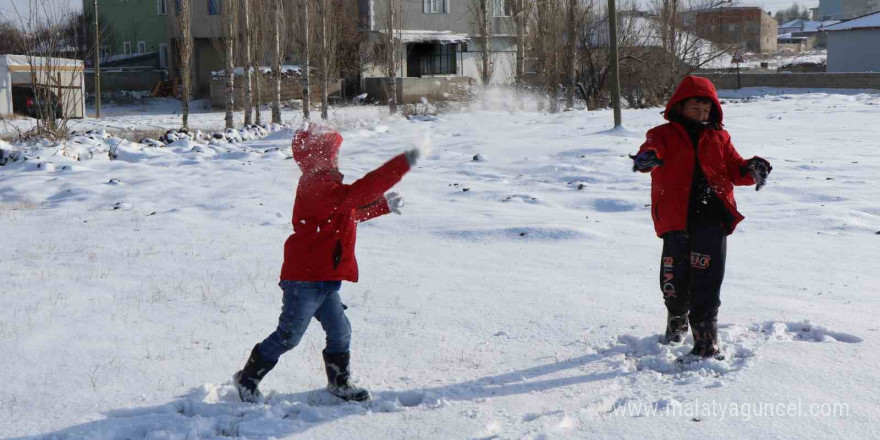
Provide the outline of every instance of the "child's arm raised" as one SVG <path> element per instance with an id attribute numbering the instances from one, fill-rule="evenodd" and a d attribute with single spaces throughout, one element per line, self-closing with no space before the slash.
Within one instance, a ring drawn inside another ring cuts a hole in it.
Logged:
<path id="1" fill-rule="evenodd" d="M 409 152 L 399 155 L 362 178 L 345 187 L 340 204 L 343 209 L 356 209 L 364 207 L 378 200 L 385 192 L 398 183 L 414 164 L 418 154 Z"/>
<path id="2" fill-rule="evenodd" d="M 655 129 L 650 129 L 646 135 L 646 140 L 642 145 L 636 155 L 630 155 L 630 158 L 634 160 L 634 164 L 633 171 L 649 172 L 655 167 L 663 164 L 663 158 L 665 155 L 665 147 L 660 136 L 655 131 Z"/>
<path id="3" fill-rule="evenodd" d="M 355 221 L 362 222 L 387 214 L 391 212 L 391 210 L 385 196 L 381 196 L 371 203 L 365 206 L 355 209 Z"/>

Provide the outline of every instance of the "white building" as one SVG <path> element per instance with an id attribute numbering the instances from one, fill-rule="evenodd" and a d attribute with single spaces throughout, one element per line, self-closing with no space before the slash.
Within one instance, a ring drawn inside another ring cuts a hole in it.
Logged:
<path id="1" fill-rule="evenodd" d="M 55 58 L 33 57 L 22 55 L 0 55 L 0 116 L 15 113 L 27 114 L 25 106 L 28 98 L 34 98 L 34 88 L 46 91 L 59 103 L 65 116 L 69 118 L 83 118 L 85 114 L 85 94 L 83 76 L 83 63 L 78 60 Z"/>
<path id="2" fill-rule="evenodd" d="M 859 17 L 822 28 L 827 34 L 827 72 L 880 72 L 880 11 Z"/>

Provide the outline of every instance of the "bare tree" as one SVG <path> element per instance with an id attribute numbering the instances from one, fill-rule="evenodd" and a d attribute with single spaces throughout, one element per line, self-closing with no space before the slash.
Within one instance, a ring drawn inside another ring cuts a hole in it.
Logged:
<path id="1" fill-rule="evenodd" d="M 302 58 L 303 62 L 301 68 L 303 120 L 310 120 L 310 61 L 311 51 L 310 30 L 311 22 L 310 17 L 311 13 L 310 0 L 301 0 L 302 33 Z"/>
<path id="2" fill-rule="evenodd" d="M 254 86 L 254 104 L 255 124 L 260 125 L 262 122 L 261 116 L 262 96 L 262 88 L 265 78 L 262 68 L 264 58 L 266 34 L 265 29 L 269 25 L 270 19 L 269 15 L 271 10 L 265 2 L 257 2 L 253 4 L 250 15 L 256 20 L 251 27 L 251 33 L 250 37 L 251 45 L 251 65 L 254 71 L 252 79 Z"/>
<path id="3" fill-rule="evenodd" d="M 565 65 L 566 63 L 566 107 L 570 109 L 574 107 L 574 101 L 577 79 L 576 49 L 578 44 L 578 40 L 579 32 L 577 32 L 578 14 L 579 16 L 578 0 L 567 0 L 566 23 L 566 34 L 567 40 Z"/>
<path id="4" fill-rule="evenodd" d="M 283 16 L 282 11 L 283 7 L 282 0 L 273 0 L 273 13 L 274 17 L 273 22 L 272 42 L 273 52 L 273 63 L 272 67 L 274 83 L 272 110 L 272 123 L 281 124 L 280 100 L 281 102 L 281 81 L 282 77 L 281 66 L 282 61 L 281 56 L 281 21 Z"/>
<path id="5" fill-rule="evenodd" d="M 223 33 L 224 39 L 225 69 L 225 85 L 226 101 L 225 128 L 229 129 L 234 127 L 235 85 L 235 58 L 234 53 L 236 29 L 236 9 L 235 0 L 225 0 L 222 10 L 222 18 L 224 22 Z"/>
<path id="6" fill-rule="evenodd" d="M 251 51 L 251 36 L 250 21 L 249 0 L 240 0 L 243 26 L 242 33 L 242 44 L 244 65 L 245 77 L 245 92 L 244 121 L 245 125 L 251 125 L 253 122 L 253 79 Z"/>
<path id="7" fill-rule="evenodd" d="M 401 65 L 401 54 L 403 46 L 402 28 L 405 17 L 405 0 L 385 0 L 385 29 L 378 32 L 379 44 L 376 48 L 376 58 L 381 61 L 387 78 L 387 96 L 390 113 L 396 114 L 398 110 L 397 76 Z"/>
<path id="8" fill-rule="evenodd" d="M 493 26 L 494 19 L 492 9 L 490 4 L 490 0 L 471 0 L 469 7 L 471 15 L 472 24 L 477 41 L 480 46 L 479 57 L 479 62 L 477 69 L 480 75 L 483 86 L 488 86 L 493 75 L 495 62 L 492 50 L 492 40 L 494 31 Z"/>
<path id="9" fill-rule="evenodd" d="M 187 128 L 188 126 L 189 107 L 192 90 L 192 82 L 191 67 L 193 47 L 191 8 L 191 0 L 180 0 L 180 13 L 178 17 L 178 24 L 180 28 L 180 38 L 178 41 L 179 64 L 181 77 L 181 87 L 182 127 Z"/>
<path id="10" fill-rule="evenodd" d="M 516 47 L 515 66 L 514 70 L 515 80 L 515 84 L 517 88 L 522 88 L 524 82 L 525 66 L 525 53 L 527 24 L 529 20 L 532 9 L 531 0 L 512 0 L 512 5 L 513 21 L 515 28 L 516 42 L 515 40 Z"/>
<path id="11" fill-rule="evenodd" d="M 320 69 L 321 89 L 321 118 L 325 120 L 328 118 L 328 89 L 330 81 L 330 52 L 334 46 L 330 40 L 331 36 L 328 27 L 329 22 L 328 17 L 332 12 L 332 3 L 328 0 L 316 0 L 316 8 L 317 14 L 320 18 L 321 29 L 320 32 L 320 57 L 321 65 Z"/>

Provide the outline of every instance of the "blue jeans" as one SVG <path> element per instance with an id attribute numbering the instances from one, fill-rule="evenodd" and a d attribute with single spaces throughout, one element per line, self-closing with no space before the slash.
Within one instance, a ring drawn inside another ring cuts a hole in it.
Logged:
<path id="1" fill-rule="evenodd" d="M 259 349 L 264 358 L 275 363 L 281 355 L 297 346 L 300 342 L 313 316 L 320 322 L 326 334 L 326 353 L 330 354 L 350 352 L 351 326 L 345 314 L 339 291 L 341 286 L 341 281 L 306 282 L 282 280 L 279 284 L 283 291 L 283 304 L 278 326 L 274 332 L 259 344 Z"/>

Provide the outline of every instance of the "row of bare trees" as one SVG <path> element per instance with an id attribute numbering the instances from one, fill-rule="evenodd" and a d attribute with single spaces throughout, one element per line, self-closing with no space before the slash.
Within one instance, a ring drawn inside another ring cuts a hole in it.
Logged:
<path id="1" fill-rule="evenodd" d="M 576 98 L 585 101 L 588 108 L 606 107 L 609 103 L 608 81 L 610 69 L 608 43 L 608 8 L 605 0 L 506 0 L 505 5 L 510 11 L 510 19 L 496 32 L 514 36 L 516 47 L 512 70 L 517 87 L 526 88 L 544 97 L 543 104 L 551 111 L 574 106 Z M 617 4 L 621 86 L 624 98 L 632 108 L 661 104 L 668 96 L 681 76 L 707 65 L 732 49 L 697 37 L 684 21 L 686 11 L 716 8 L 723 0 L 650 0 L 646 10 L 639 11 L 635 2 L 626 0 Z M 492 37 L 492 19 L 486 19 L 486 0 L 471 0 L 474 28 L 482 50 L 479 67 L 484 85 L 490 77 L 494 54 L 485 51 L 488 45 L 484 36 Z M 493 2 L 496 9 L 500 2 Z"/>

